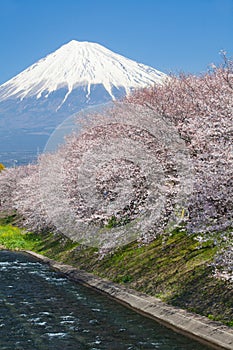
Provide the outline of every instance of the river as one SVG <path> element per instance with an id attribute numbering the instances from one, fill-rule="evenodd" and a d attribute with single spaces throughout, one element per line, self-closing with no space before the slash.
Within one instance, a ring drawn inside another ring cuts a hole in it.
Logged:
<path id="1" fill-rule="evenodd" d="M 68 280 L 56 272 L 50 270 L 47 265 L 43 264 L 23 253 L 0 251 L 0 350 L 67 350 L 71 349 L 92 350 L 137 350 L 141 349 L 180 350 L 205 350 L 209 348 L 174 332 L 155 322 L 132 311 L 110 299 L 88 288 Z"/>

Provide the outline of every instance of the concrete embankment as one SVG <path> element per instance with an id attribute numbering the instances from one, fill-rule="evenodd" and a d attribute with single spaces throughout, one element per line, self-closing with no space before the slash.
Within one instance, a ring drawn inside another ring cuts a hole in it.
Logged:
<path id="1" fill-rule="evenodd" d="M 211 321 L 204 317 L 190 313 L 184 310 L 170 306 L 156 298 L 124 287 L 98 277 L 69 265 L 63 264 L 36 253 L 29 251 L 25 252 L 47 264 L 53 269 L 63 274 L 74 281 L 75 281 L 92 288 L 113 298 L 124 305 L 133 309 L 138 312 L 159 322 L 167 327 L 172 329 L 177 332 L 197 340 L 215 349 L 224 349 L 233 350 L 233 329 L 216 322 Z"/>

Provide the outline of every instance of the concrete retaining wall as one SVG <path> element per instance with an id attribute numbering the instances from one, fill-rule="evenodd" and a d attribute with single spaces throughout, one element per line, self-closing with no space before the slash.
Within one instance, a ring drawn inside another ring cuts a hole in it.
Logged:
<path id="1" fill-rule="evenodd" d="M 117 301 L 127 306 L 144 315 L 153 319 L 169 328 L 170 328 L 177 332 L 201 342 L 212 347 L 214 349 L 224 349 L 233 350 L 233 329 L 216 322 L 211 321 L 207 318 L 194 314 L 188 312 L 184 310 L 170 306 L 156 298 L 124 287 L 113 283 L 107 280 L 102 279 L 91 274 L 68 265 L 59 263 L 53 260 L 36 253 L 29 251 L 25 252 L 35 257 L 41 261 L 47 264 L 53 269 L 60 272 L 69 278 L 77 282 L 92 288 L 113 298 Z"/>

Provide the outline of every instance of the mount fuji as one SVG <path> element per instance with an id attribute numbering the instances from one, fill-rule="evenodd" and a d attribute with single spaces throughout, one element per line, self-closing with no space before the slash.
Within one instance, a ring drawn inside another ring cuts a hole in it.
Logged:
<path id="1" fill-rule="evenodd" d="M 25 70 L 0 86 L 0 157 L 2 151 L 9 152 L 28 150 L 35 151 L 38 147 L 43 148 L 49 136 L 58 125 L 71 115 L 86 107 L 98 105 L 130 94 L 133 90 L 156 84 L 162 84 L 166 77 L 165 74 L 151 67 L 136 62 L 113 52 L 97 43 L 83 42 L 72 40 Z"/>

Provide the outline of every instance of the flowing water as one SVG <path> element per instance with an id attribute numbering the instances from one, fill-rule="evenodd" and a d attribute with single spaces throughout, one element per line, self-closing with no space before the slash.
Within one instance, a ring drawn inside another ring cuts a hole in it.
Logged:
<path id="1" fill-rule="evenodd" d="M 112 300 L 81 285 L 73 283 L 26 254 L 0 251 L 0 350 L 28 350 L 46 349 L 60 350 L 77 349 L 104 350 L 132 350 L 140 349 L 181 350 L 207 350 L 205 346 L 173 332 L 151 320 L 144 317 L 128 309 Z"/>

